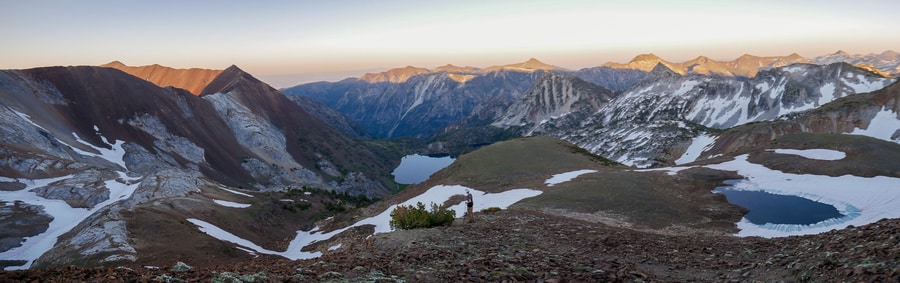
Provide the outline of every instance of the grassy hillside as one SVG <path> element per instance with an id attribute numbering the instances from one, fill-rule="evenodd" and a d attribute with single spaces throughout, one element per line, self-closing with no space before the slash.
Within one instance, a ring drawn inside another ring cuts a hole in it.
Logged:
<path id="1" fill-rule="evenodd" d="M 675 227 L 682 227 L 734 232 L 734 223 L 745 213 L 741 208 L 727 203 L 724 196 L 710 192 L 724 180 L 741 178 L 733 173 L 703 168 L 686 170 L 676 175 L 670 175 L 660 172 L 640 172 L 591 154 L 569 143 L 548 137 L 535 136 L 500 142 L 461 156 L 450 166 L 433 175 L 429 181 L 412 187 L 397 195 L 396 199 L 406 199 L 436 185 L 447 184 L 458 184 L 489 192 L 498 192 L 518 188 L 527 188 L 545 191 L 542 195 L 524 200 L 512 207 L 542 211 L 586 220 L 639 228 L 661 229 Z M 596 173 L 582 175 L 571 181 L 548 187 L 544 182 L 554 175 L 583 169 L 596 170 Z"/>
<path id="2" fill-rule="evenodd" d="M 514 188 L 533 188 L 538 189 L 543 186 L 545 180 L 556 174 L 584 169 L 606 170 L 613 163 L 601 157 L 593 155 L 569 143 L 549 137 L 536 136 L 514 139 L 493 144 L 461 156 L 450 166 L 433 175 L 432 179 L 444 184 L 459 184 L 477 188 L 489 192 L 496 192 Z M 625 167 L 616 167 L 620 170 Z"/>
<path id="3" fill-rule="evenodd" d="M 740 219 L 744 212 L 741 208 L 728 204 L 724 196 L 710 192 L 724 180 L 740 178 L 733 173 L 703 168 L 684 170 L 676 175 L 668 175 L 662 172 L 639 172 L 627 170 L 610 170 L 581 176 L 575 180 L 557 185 L 548 189 L 542 195 L 524 200 L 515 206 L 521 208 L 532 209 L 619 226 L 656 229 L 678 229 L 682 228 L 736 231 L 733 223 Z"/>

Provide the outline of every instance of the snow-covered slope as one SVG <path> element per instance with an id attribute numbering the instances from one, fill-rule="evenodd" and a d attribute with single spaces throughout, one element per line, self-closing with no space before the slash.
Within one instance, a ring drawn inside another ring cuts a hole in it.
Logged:
<path id="1" fill-rule="evenodd" d="M 718 133 L 700 136 L 692 141 L 679 160 L 679 164 L 708 159 L 720 155 L 733 155 L 745 153 L 753 149 L 766 146 L 776 139 L 793 134 L 806 133 L 860 135 L 892 143 L 900 143 L 900 83 L 895 83 L 885 88 L 872 92 L 847 96 L 815 109 L 786 116 L 774 121 L 747 124 Z M 884 170 L 893 171 L 889 164 L 882 164 L 889 167 Z"/>
<path id="2" fill-rule="evenodd" d="M 559 136 L 594 152 L 626 164 L 647 166 L 678 158 L 666 152 L 671 147 L 680 144 L 697 135 L 698 126 L 723 129 L 752 122 L 772 120 L 785 115 L 815 109 L 835 99 L 858 93 L 865 93 L 883 88 L 896 81 L 844 63 L 825 65 L 797 64 L 760 72 L 755 78 L 742 80 L 726 77 L 691 75 L 681 76 L 665 70 L 660 64 L 647 79 L 602 107 L 578 126 L 564 130 L 550 131 L 554 135 Z"/>

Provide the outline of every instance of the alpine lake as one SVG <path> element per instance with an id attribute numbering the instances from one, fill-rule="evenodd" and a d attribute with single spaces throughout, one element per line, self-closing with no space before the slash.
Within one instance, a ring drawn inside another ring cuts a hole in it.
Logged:
<path id="1" fill-rule="evenodd" d="M 395 178 L 395 182 L 402 184 L 417 184 L 426 180 L 434 173 L 448 166 L 454 162 L 455 158 L 448 155 L 426 155 L 414 154 L 403 157 L 399 166 L 392 171 L 392 174 Z"/>
<path id="2" fill-rule="evenodd" d="M 834 206 L 798 196 L 773 194 L 765 191 L 756 191 L 736 190 L 725 187 L 719 187 L 713 191 L 725 195 L 730 203 L 746 208 L 749 212 L 744 217 L 750 222 L 757 225 L 772 224 L 783 224 L 808 225 L 834 218 L 840 218 L 844 216 Z"/>

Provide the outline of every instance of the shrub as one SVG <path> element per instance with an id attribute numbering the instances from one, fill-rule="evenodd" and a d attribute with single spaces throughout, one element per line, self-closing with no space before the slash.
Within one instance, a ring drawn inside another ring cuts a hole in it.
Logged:
<path id="1" fill-rule="evenodd" d="M 430 211 L 426 211 L 425 205 L 418 201 L 415 206 L 411 205 L 407 206 L 399 205 L 391 212 L 391 219 L 389 223 L 392 229 L 404 229 L 427 228 L 439 226 L 447 226 L 451 225 L 455 217 L 455 211 L 447 209 L 432 202 Z"/>

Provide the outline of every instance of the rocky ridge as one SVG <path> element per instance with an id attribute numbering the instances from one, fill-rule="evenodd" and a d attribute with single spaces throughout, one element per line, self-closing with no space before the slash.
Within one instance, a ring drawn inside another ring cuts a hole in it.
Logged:
<path id="1" fill-rule="evenodd" d="M 171 86 L 187 90 L 195 95 L 200 95 L 202 89 L 223 71 L 217 70 L 194 68 L 186 69 L 177 69 L 159 65 L 157 64 L 145 66 L 128 66 L 118 61 L 114 61 L 109 63 L 101 65 L 103 67 L 115 68 L 163 87 Z"/>

